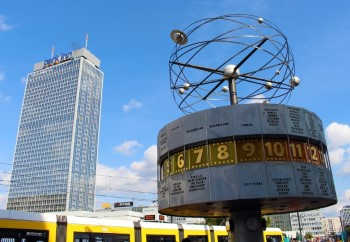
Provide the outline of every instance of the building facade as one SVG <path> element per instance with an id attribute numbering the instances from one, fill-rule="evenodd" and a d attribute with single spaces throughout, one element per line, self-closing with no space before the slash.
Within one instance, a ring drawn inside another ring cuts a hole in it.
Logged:
<path id="1" fill-rule="evenodd" d="M 318 208 L 317 210 L 313 210 L 296 213 L 292 213 L 290 214 L 292 230 L 295 231 L 301 231 L 303 238 L 308 233 L 315 237 L 320 237 L 324 236 L 324 233 L 322 221 L 322 213 Z"/>
<path id="2" fill-rule="evenodd" d="M 323 227 L 325 236 L 328 237 L 329 237 L 341 232 L 341 222 L 339 217 L 334 217 L 332 218 L 324 218 L 322 219 L 323 223 Z"/>
<path id="3" fill-rule="evenodd" d="M 98 152 L 100 117 L 102 100 L 103 74 L 100 69 L 100 61 L 86 49 L 82 48 L 41 62 L 34 65 L 34 71 L 28 75 L 22 108 L 15 149 L 11 182 L 7 205 L 7 209 L 35 212 L 80 211 L 93 211 L 95 199 L 95 189 L 96 167 Z"/>
<path id="4" fill-rule="evenodd" d="M 291 223 L 290 214 L 288 213 L 284 214 L 280 214 L 270 215 L 267 216 L 270 218 L 270 227 L 274 227 L 279 228 L 283 231 L 290 231 L 292 230 Z"/>
<path id="5" fill-rule="evenodd" d="M 342 226 L 344 229 L 346 226 L 350 226 L 350 205 L 346 205 L 348 206 L 343 206 L 342 210 L 340 211 L 340 215 Z"/>

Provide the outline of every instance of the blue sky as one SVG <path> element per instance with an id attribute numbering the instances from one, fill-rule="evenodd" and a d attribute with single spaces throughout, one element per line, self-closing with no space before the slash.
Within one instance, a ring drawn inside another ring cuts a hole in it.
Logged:
<path id="1" fill-rule="evenodd" d="M 243 13 L 257 15 L 269 20 L 279 27 L 287 37 L 295 58 L 296 74 L 302 82 L 287 104 L 304 108 L 316 113 L 322 120 L 325 129 L 339 203 L 334 206 L 323 209 L 325 216 L 338 216 L 343 205 L 350 205 L 350 97 L 350 84 L 347 71 L 350 70 L 349 54 L 350 24 L 349 20 L 350 2 L 345 0 L 331 2 L 327 1 L 226 0 L 132 1 L 115 1 L 65 0 L 50 2 L 39 0 L 30 1 L 0 0 L 0 193 L 0 208 L 5 208 L 8 187 L 21 107 L 27 74 L 33 71 L 34 63 L 50 58 L 53 45 L 56 53 L 69 52 L 73 43 L 83 46 L 85 42 L 85 35 L 89 34 L 88 49 L 101 60 L 101 70 L 105 73 L 100 135 L 99 162 L 97 173 L 97 193 L 96 204 L 97 208 L 104 202 L 134 201 L 135 205 L 150 205 L 156 198 L 156 142 L 158 131 L 166 124 L 183 115 L 174 102 L 170 90 L 168 63 L 174 45 L 169 36 L 172 29 L 182 29 L 200 19 L 228 14 Z"/>

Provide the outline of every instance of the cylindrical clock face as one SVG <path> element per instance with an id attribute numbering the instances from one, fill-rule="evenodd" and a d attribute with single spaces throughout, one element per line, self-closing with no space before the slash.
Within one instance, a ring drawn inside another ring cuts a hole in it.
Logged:
<path id="1" fill-rule="evenodd" d="M 281 213 L 296 211 L 301 207 L 317 208 L 336 203 L 336 195 L 321 121 L 316 115 L 304 109 L 284 105 L 268 104 L 249 104 L 210 109 L 185 116 L 172 122 L 160 131 L 158 137 L 158 155 L 159 177 L 158 191 L 159 195 L 159 207 L 162 212 L 170 215 L 195 216 L 214 216 L 211 214 L 205 215 L 207 203 L 215 206 L 216 216 L 224 216 L 232 206 L 244 209 L 250 202 L 255 206 L 261 206 L 262 214 Z"/>
<path id="2" fill-rule="evenodd" d="M 322 148 L 321 143 L 317 144 L 310 144 L 307 140 L 303 141 L 295 140 L 290 140 L 286 139 L 233 139 L 229 141 L 217 142 L 210 143 L 190 148 L 185 148 L 181 151 L 167 156 L 162 160 L 160 165 L 162 172 L 161 178 L 191 170 L 209 167 L 228 165 L 245 164 L 260 162 L 274 161 L 277 162 L 301 162 L 326 167 L 325 156 L 327 151 Z"/>

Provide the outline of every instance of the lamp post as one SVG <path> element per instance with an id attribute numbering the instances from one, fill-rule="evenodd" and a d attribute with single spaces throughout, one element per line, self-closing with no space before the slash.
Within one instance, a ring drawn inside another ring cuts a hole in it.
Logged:
<path id="1" fill-rule="evenodd" d="M 300 220 L 299 212 L 297 212 L 298 225 L 299 229 L 300 237 L 300 241 L 302 241 L 302 230 Z"/>

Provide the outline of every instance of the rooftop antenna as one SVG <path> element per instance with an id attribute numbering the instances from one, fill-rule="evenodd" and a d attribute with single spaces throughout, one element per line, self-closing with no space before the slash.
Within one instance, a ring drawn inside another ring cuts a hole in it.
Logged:
<path id="1" fill-rule="evenodd" d="M 73 42 L 68 45 L 72 48 L 73 52 L 74 51 L 81 48 L 81 45 L 76 41 Z"/>
<path id="2" fill-rule="evenodd" d="M 88 39 L 88 34 L 86 34 L 85 45 L 86 50 L 87 49 Z"/>
<path id="3" fill-rule="evenodd" d="M 54 49 L 55 49 L 53 44 L 51 52 L 51 60 L 53 58 L 54 54 Z"/>

